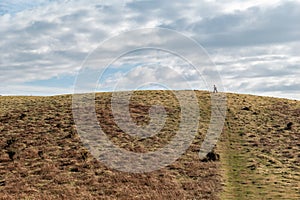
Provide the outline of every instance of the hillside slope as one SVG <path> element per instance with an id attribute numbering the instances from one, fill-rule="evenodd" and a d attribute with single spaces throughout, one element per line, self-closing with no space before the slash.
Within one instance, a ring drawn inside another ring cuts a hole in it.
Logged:
<path id="1" fill-rule="evenodd" d="M 222 165 L 226 172 L 226 185 L 223 199 L 300 199 L 300 105 L 299 101 L 247 95 L 229 95 L 228 102 L 229 108 L 228 113 L 226 130 L 223 136 L 223 141 L 219 143 L 223 148 L 221 153 L 223 156 Z"/>
<path id="2" fill-rule="evenodd" d="M 224 129 L 216 149 L 220 156 L 220 160 L 205 162 L 198 159 L 198 151 L 208 128 L 210 113 L 210 96 L 208 92 L 196 91 L 201 112 L 200 127 L 192 144 L 183 156 L 174 163 L 160 170 L 149 173 L 135 174 L 120 172 L 107 167 L 95 159 L 84 147 L 81 142 L 72 117 L 72 95 L 48 97 L 0 97 L 0 199 L 221 199 L 300 199 L 300 193 L 300 134 L 300 101 L 253 96 L 247 95 L 228 94 L 228 113 Z M 131 116 L 138 125 L 146 125 L 149 121 L 148 111 L 151 105 L 156 104 L 164 105 L 167 115 L 166 122 L 160 133 L 147 139 L 139 140 L 124 133 L 114 122 L 110 105 L 111 93 L 100 93 L 96 95 L 96 107 L 97 117 L 101 126 L 111 141 L 123 148 L 135 152 L 141 153 L 156 150 L 167 144 L 179 128 L 180 106 L 174 95 L 169 91 L 140 91 L 134 93 L 130 105 Z"/>

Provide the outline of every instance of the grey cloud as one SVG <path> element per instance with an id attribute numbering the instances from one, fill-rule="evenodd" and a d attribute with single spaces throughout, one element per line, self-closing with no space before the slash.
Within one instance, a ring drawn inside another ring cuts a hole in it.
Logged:
<path id="1" fill-rule="evenodd" d="M 57 30 L 58 29 L 58 25 L 57 24 L 45 21 L 34 21 L 30 26 L 26 27 L 23 31 L 30 35 L 35 37 L 39 37 L 40 35 L 47 34 L 48 30 L 49 31 Z"/>
<path id="2" fill-rule="evenodd" d="M 101 35 L 101 31 L 93 32 L 93 24 L 83 22 L 88 17 L 92 18 L 93 9 L 90 13 L 86 10 L 74 7 L 73 11 L 64 12 L 64 7 L 69 5 L 63 4 L 61 10 L 57 10 L 57 8 L 53 8 L 52 12 L 49 17 L 42 8 L 35 11 L 35 16 L 31 18 L 27 16 L 23 17 L 25 14 L 1 18 L 4 20 L 3 27 L 0 31 L 1 46 L 0 49 L 0 63 L 1 81 L 6 83 L 21 82 L 25 82 L 34 80 L 49 79 L 59 73 L 67 74 L 76 72 L 81 63 L 88 53 L 93 47 L 93 39 L 97 36 L 97 42 L 99 42 L 101 37 L 105 34 Z M 51 8 L 45 7 L 51 11 Z M 101 30 L 103 32 L 110 30 Z"/>
<path id="3" fill-rule="evenodd" d="M 255 90 L 261 92 L 269 92 L 280 91 L 284 91 L 285 93 L 292 92 L 298 92 L 300 87 L 300 83 L 297 83 L 293 84 L 289 84 L 283 85 L 285 84 L 268 85 L 259 85 L 255 87 L 252 88 Z"/>
<path id="4" fill-rule="evenodd" d="M 296 70 L 292 68 L 292 70 L 288 69 L 292 67 L 287 67 L 279 69 L 273 69 L 269 67 L 266 67 L 262 65 L 263 66 L 256 66 L 252 67 L 247 70 L 242 70 L 238 72 L 238 74 L 233 71 L 232 72 L 233 78 L 240 78 L 238 77 L 247 78 L 254 78 L 263 77 L 267 78 L 272 77 L 281 77 L 295 74 L 295 72 L 299 73 L 299 71 L 297 68 Z"/>
<path id="5" fill-rule="evenodd" d="M 62 16 L 60 17 L 60 21 L 62 21 L 64 23 L 73 23 L 74 21 L 78 21 L 77 22 L 82 20 L 82 18 L 88 17 L 88 12 L 90 11 L 81 9 L 74 12 L 75 13 L 70 13 Z"/>
<path id="6" fill-rule="evenodd" d="M 279 6 L 265 11 L 258 8 L 254 9 L 254 8 L 249 9 L 245 12 L 240 12 L 229 15 L 220 16 L 211 19 L 207 19 L 199 23 L 196 27 L 200 33 L 204 28 L 204 31 L 211 35 L 208 41 L 201 41 L 208 46 L 246 46 L 251 45 L 251 46 L 276 43 L 284 43 L 294 41 L 299 41 L 300 26 L 297 26 L 300 15 L 299 8 L 300 10 L 300 4 L 296 2 L 284 2 Z"/>
<path id="7" fill-rule="evenodd" d="M 27 12 L 12 16 L 0 16 L 0 79 L 8 84 L 27 82 L 33 80 L 49 79 L 54 76 L 76 72 L 86 55 L 104 40 L 124 31 L 147 26 L 156 26 L 173 29 L 190 35 L 206 48 L 214 59 L 224 79 L 224 86 L 233 91 L 255 91 L 263 93 L 259 88 L 268 87 L 267 91 L 275 90 L 285 95 L 289 91 L 294 94 L 299 86 L 297 79 L 300 74 L 299 70 L 300 28 L 298 20 L 300 19 L 300 4 L 295 1 L 282 1 L 278 5 L 271 7 L 258 5 L 245 10 L 236 7 L 237 11 L 225 13 L 221 10 L 227 6 L 220 1 L 204 1 L 200 2 L 195 0 L 185 1 L 153 0 L 129 1 L 124 9 L 119 1 L 114 2 L 106 1 L 92 1 L 75 0 L 67 2 L 63 1 L 33 9 L 31 13 Z M 179 49 L 195 56 L 193 50 L 185 46 L 183 42 L 170 37 L 163 43 L 169 48 Z M 194 73 L 186 73 L 186 77 L 192 81 L 198 79 Z M 280 80 L 277 87 L 271 87 L 274 77 Z M 186 65 L 176 64 L 185 73 Z M 161 42 L 158 36 L 148 40 Z M 141 43 L 137 37 L 134 45 Z M 218 59 L 223 56 L 227 56 L 226 60 Z M 127 40 L 123 37 L 120 44 Z M 288 84 L 278 87 L 286 81 Z M 107 49 L 106 54 L 110 54 L 110 49 Z M 161 71 L 161 75 L 169 72 Z M 136 83 L 138 77 L 131 82 Z M 146 60 L 152 62 L 153 58 Z M 109 48 L 121 48 L 118 46 Z M 178 86 L 180 82 L 175 82 Z"/>

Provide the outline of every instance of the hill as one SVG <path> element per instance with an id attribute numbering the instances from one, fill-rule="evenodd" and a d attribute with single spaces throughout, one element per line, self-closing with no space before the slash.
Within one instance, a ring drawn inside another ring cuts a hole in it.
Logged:
<path id="1" fill-rule="evenodd" d="M 220 155 L 220 159 L 212 160 L 199 160 L 198 153 L 209 125 L 210 115 L 210 93 L 202 91 L 196 91 L 201 112 L 199 129 L 193 142 L 185 153 L 177 161 L 162 169 L 153 172 L 136 174 L 123 172 L 108 168 L 92 156 L 83 145 L 77 132 L 72 115 L 72 96 L 68 95 L 48 97 L 0 97 L 0 199 L 300 199 L 300 102 L 292 100 L 234 94 L 228 94 L 228 108 L 225 126 L 215 149 L 216 154 Z M 141 153 L 157 150 L 169 142 L 179 128 L 180 118 L 180 108 L 179 103 L 171 91 L 139 91 L 134 93 L 130 103 L 131 118 L 139 125 L 146 125 L 150 120 L 148 113 L 150 106 L 158 103 L 164 106 L 167 113 L 167 118 L 164 126 L 158 134 L 149 138 L 139 140 L 124 133 L 114 122 L 110 102 L 112 93 L 98 93 L 95 98 L 97 118 L 103 130 L 114 143 L 123 148 L 134 152 Z"/>

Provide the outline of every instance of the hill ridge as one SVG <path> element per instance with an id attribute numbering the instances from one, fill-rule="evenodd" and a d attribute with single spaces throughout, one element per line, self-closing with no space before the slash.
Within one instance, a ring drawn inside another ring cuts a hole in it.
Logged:
<path id="1" fill-rule="evenodd" d="M 77 132 L 72 113 L 72 95 L 63 95 L 47 97 L 14 97 L 0 96 L 0 199 L 142 199 L 262 199 L 299 199 L 300 165 L 300 118 L 300 102 L 295 100 L 227 93 L 227 109 L 225 126 L 216 146 L 215 153 L 220 155 L 220 160 L 206 162 L 199 160 L 199 151 L 209 126 L 211 111 L 210 104 L 211 94 L 206 91 L 195 91 L 199 101 L 200 114 L 199 129 L 192 144 L 186 152 L 178 160 L 164 168 L 150 173 L 135 174 L 120 172 L 109 168 L 93 157 L 83 145 Z M 162 147 L 170 141 L 178 129 L 180 110 L 180 106 L 171 91 L 137 91 L 131 99 L 130 109 L 132 118 L 136 124 L 143 125 L 149 123 L 149 108 L 156 103 L 163 105 L 168 113 L 168 117 L 161 133 L 148 139 L 140 140 L 130 137 L 116 126 L 110 107 L 110 98 L 112 93 L 96 93 L 96 106 L 97 118 L 111 141 L 127 150 L 139 153 L 154 151 Z"/>

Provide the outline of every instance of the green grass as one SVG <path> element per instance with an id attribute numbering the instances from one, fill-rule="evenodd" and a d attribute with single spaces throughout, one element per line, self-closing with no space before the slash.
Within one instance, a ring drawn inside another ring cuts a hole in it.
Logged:
<path id="1" fill-rule="evenodd" d="M 228 113 L 227 121 L 229 125 L 223 135 L 225 138 L 220 145 L 222 148 L 221 154 L 223 158 L 221 161 L 223 166 L 226 185 L 223 194 L 221 194 L 222 199 L 299 199 L 300 195 L 299 190 L 300 173 L 299 162 L 299 123 L 298 115 L 299 109 L 299 101 L 252 96 L 240 95 L 229 95 L 229 103 L 231 112 Z M 293 129 L 289 130 L 284 130 L 288 122 L 293 122 Z M 244 106 L 250 107 L 250 111 L 243 111 Z M 282 153 L 287 152 L 288 157 Z"/>

